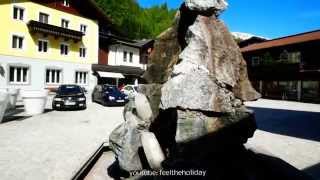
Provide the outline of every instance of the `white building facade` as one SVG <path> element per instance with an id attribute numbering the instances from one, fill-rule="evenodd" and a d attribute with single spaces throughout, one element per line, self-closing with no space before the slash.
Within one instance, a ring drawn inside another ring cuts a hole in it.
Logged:
<path id="1" fill-rule="evenodd" d="M 117 45 L 112 45 L 109 47 L 108 64 L 108 65 L 113 66 L 125 66 L 136 67 L 146 70 L 146 64 L 141 63 L 140 58 L 140 48 L 132 47 L 126 45 L 120 44 L 115 44 Z"/>
<path id="2" fill-rule="evenodd" d="M 92 64 L 98 64 L 99 40 L 99 30 L 100 22 L 107 22 L 107 17 L 101 12 L 97 11 L 98 8 L 94 2 L 89 0 L 84 0 L 80 3 L 72 1 L 67 5 L 62 1 L 58 1 L 53 5 L 46 1 L 17 0 L 13 1 L 9 0 L 4 0 L 0 5 L 1 14 L 2 16 L 0 32 L 0 89 L 5 88 L 12 88 L 24 90 L 41 90 L 46 89 L 55 91 L 61 84 L 76 84 L 85 88 L 86 90 L 91 91 L 97 83 L 97 77 L 93 75 Z"/>

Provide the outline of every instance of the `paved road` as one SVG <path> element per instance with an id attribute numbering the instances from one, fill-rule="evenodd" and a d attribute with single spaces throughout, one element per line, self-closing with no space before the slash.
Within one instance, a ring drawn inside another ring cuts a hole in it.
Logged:
<path id="1" fill-rule="evenodd" d="M 257 102 L 247 103 L 248 106 L 255 111 L 258 128 L 254 137 L 248 142 L 247 146 L 254 149 L 265 152 L 280 158 L 286 161 L 297 168 L 306 172 L 313 176 L 316 179 L 320 180 L 320 105 L 293 102 L 265 100 L 263 99 Z"/>
<path id="2" fill-rule="evenodd" d="M 122 112 L 123 108 L 110 108 L 101 106 L 97 104 L 89 104 L 87 111 L 62 112 L 50 111 L 45 114 L 29 118 L 25 117 L 22 112 L 8 119 L 10 121 L 0 125 L 0 179 L 7 180 L 67 180 L 71 178 L 103 142 L 107 141 L 110 133 L 115 127 L 123 121 L 122 116 Z M 320 105 L 306 104 L 280 101 L 260 100 L 258 102 L 248 103 L 249 107 L 255 110 L 259 128 L 256 132 L 254 137 L 248 142 L 247 146 L 256 150 L 265 152 L 281 158 L 296 167 L 312 175 L 317 179 L 320 179 Z"/>
<path id="3" fill-rule="evenodd" d="M 123 108 L 119 107 L 106 107 L 96 104 L 89 104 L 87 110 L 83 111 L 59 112 L 54 111 L 29 118 L 25 118 L 22 112 L 11 119 L 15 121 L 10 121 L 0 125 L 0 180 L 67 180 L 71 178 L 98 148 L 104 142 L 108 141 L 109 134 L 113 129 L 123 121 L 122 116 L 122 112 Z"/>

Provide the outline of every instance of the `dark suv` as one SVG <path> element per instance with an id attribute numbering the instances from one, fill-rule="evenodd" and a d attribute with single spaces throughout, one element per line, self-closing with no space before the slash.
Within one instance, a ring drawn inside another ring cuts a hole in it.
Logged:
<path id="1" fill-rule="evenodd" d="M 86 109 L 86 99 L 84 90 L 79 86 L 77 85 L 62 85 L 58 88 L 57 93 L 53 100 L 52 104 L 52 108 L 55 110 L 77 109 Z"/>
<path id="2" fill-rule="evenodd" d="M 118 86 L 108 85 L 97 85 L 94 89 L 93 93 L 92 94 L 92 101 L 101 103 L 101 104 L 110 106 L 115 105 L 115 106 L 120 105 L 120 106 L 124 105 L 129 101 L 128 96 L 121 92 L 117 87 Z"/>

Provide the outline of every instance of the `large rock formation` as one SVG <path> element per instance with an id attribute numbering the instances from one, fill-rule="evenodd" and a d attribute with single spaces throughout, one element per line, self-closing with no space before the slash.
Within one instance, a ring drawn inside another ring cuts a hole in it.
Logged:
<path id="1" fill-rule="evenodd" d="M 214 12 L 218 12 L 227 8 L 228 4 L 225 0 L 185 0 L 185 4 L 188 9 L 201 12 L 207 12 L 209 11 Z"/>
<path id="2" fill-rule="evenodd" d="M 227 3 L 223 0 L 186 0 L 177 14 L 174 25 L 158 37 L 149 61 L 148 69 L 143 77 L 148 83 L 139 87 L 140 94 L 126 106 L 124 113 L 126 122 L 119 126 L 110 136 L 110 145 L 116 155 L 120 168 L 127 171 L 142 170 L 148 166 L 139 154 L 139 148 L 141 148 L 141 133 L 147 131 L 154 132 L 166 156 L 166 160 L 162 164 L 162 168 L 196 168 L 191 164 L 198 165 L 204 169 L 208 169 L 208 159 L 213 157 L 228 149 L 239 149 L 248 138 L 252 136 L 255 129 L 255 123 L 253 113 L 244 107 L 243 102 L 255 100 L 261 97 L 252 87 L 247 75 L 246 64 L 237 45 L 225 25 L 218 18 L 219 13 L 227 7 Z"/>

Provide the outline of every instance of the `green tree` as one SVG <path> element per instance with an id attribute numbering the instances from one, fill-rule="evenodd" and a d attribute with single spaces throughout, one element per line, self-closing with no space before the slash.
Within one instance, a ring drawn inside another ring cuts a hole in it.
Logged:
<path id="1" fill-rule="evenodd" d="M 96 0 L 99 7 L 111 18 L 113 22 L 123 34 L 127 35 L 128 38 L 136 39 L 149 38 L 154 38 L 160 34 L 161 32 L 170 27 L 173 21 L 176 10 L 174 9 L 169 9 L 166 3 L 148 8 L 141 8 L 138 3 L 134 0 L 121 0 L 121 4 L 118 0 Z"/>

